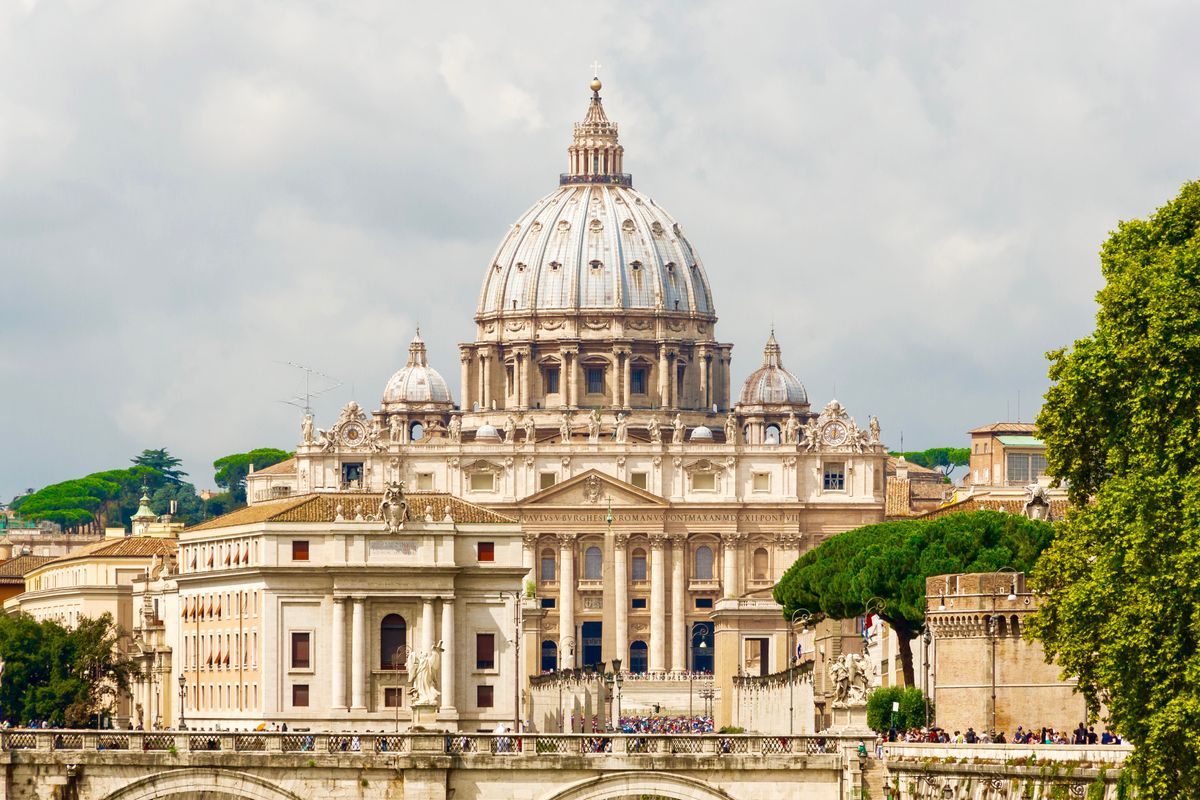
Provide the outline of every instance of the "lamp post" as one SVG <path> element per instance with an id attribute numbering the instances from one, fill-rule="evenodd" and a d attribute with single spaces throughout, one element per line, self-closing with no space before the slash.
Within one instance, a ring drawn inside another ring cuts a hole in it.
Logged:
<path id="1" fill-rule="evenodd" d="M 182 732 L 187 730 L 185 715 L 185 701 L 186 679 L 185 675 L 181 672 L 178 678 L 180 705 L 179 710 L 179 728 Z"/>
<path id="2" fill-rule="evenodd" d="M 996 686 L 996 642 L 998 629 L 996 609 L 997 603 L 997 594 L 995 584 L 991 588 L 991 613 L 987 620 L 987 628 L 990 640 L 991 660 L 990 678 L 991 686 L 991 725 L 988 736 L 994 735 L 996 729 L 997 717 L 996 701 L 997 697 Z M 1009 565 L 995 571 L 995 575 L 1011 571 L 1013 575 L 1010 585 L 1010 591 L 1007 597 L 1009 602 L 1015 602 L 1017 598 L 1016 593 L 1016 580 L 1017 570 Z"/>
<path id="3" fill-rule="evenodd" d="M 620 732 L 621 728 L 620 723 L 621 716 L 620 711 L 620 690 L 622 682 L 622 659 L 618 658 L 612 659 L 614 691 L 613 696 L 612 725 L 615 731 Z"/>
<path id="4" fill-rule="evenodd" d="M 520 698 L 521 694 L 520 655 L 522 614 L 521 603 L 522 593 L 517 591 L 500 591 L 500 599 L 511 598 L 513 605 L 514 633 L 513 638 L 515 651 L 514 680 L 514 723 L 513 732 L 518 734 L 521 730 Z"/>
<path id="5" fill-rule="evenodd" d="M 707 637 L 711 631 L 711 627 L 706 623 L 699 623 L 693 628 L 692 637 L 693 650 L 691 668 L 689 671 L 689 726 L 694 718 L 693 705 L 693 686 L 695 670 L 694 651 L 697 645 L 697 639 L 699 636 L 699 642 L 698 647 L 701 649 L 707 649 Z"/>
<path id="6" fill-rule="evenodd" d="M 789 687 L 789 736 L 794 735 L 794 681 L 795 677 L 791 672 L 795 667 L 798 661 L 797 649 L 795 639 L 795 626 L 798 621 L 802 621 L 806 628 L 812 614 L 806 608 L 798 608 L 792 614 L 789 620 L 789 627 L 788 631 L 789 637 L 789 673 L 788 677 Z"/>
<path id="7" fill-rule="evenodd" d="M 402 687 L 398 685 L 395 689 L 396 693 L 394 705 L 395 709 L 395 731 L 399 734 L 399 711 L 403 694 Z M 405 647 L 403 644 L 396 647 L 393 656 L 393 668 L 398 671 L 404 663 L 404 651 Z"/>
<path id="8" fill-rule="evenodd" d="M 560 665 L 561 663 L 563 654 L 566 653 L 572 657 L 572 663 L 575 650 L 576 640 L 571 634 L 561 638 L 560 647 Z M 560 714 L 560 733 L 564 732 L 564 728 L 566 719 L 565 714 L 565 710 L 562 706 L 562 690 L 563 670 L 560 666 L 558 679 L 560 694 L 559 698 Z"/>
<path id="9" fill-rule="evenodd" d="M 930 724 L 930 708 L 929 649 L 932 639 L 932 635 L 927 622 L 922 636 L 923 648 L 923 680 L 925 715 L 925 726 L 927 732 Z"/>

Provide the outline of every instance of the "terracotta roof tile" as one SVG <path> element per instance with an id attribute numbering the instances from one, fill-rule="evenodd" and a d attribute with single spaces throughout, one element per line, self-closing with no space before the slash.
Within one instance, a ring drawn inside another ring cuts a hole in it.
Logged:
<path id="1" fill-rule="evenodd" d="M 294 457 L 254 471 L 253 475 L 274 475 L 295 474 L 297 470 L 296 460 Z"/>
<path id="2" fill-rule="evenodd" d="M 340 492 L 302 495 L 284 501 L 261 504 L 240 509 L 188 529 L 192 531 L 209 530 L 239 525 L 264 522 L 304 522 L 333 523 L 337 513 L 337 505 L 341 505 L 344 520 L 353 520 L 360 505 L 363 516 L 375 515 L 382 498 L 381 493 L 359 493 Z M 430 506 L 433 519 L 438 522 L 443 518 L 447 504 L 454 522 L 462 524 L 483 523 L 515 523 L 516 519 L 489 510 L 446 493 L 418 492 L 405 494 L 408 504 L 408 520 L 415 521 L 423 520 L 426 506 Z"/>
<path id="3" fill-rule="evenodd" d="M 0 583 L 23 583 L 25 574 L 50 561 L 54 560 L 55 556 L 22 555 L 0 563 Z"/>
<path id="4" fill-rule="evenodd" d="M 145 558 L 177 554 L 178 544 L 175 539 L 145 536 L 131 536 L 118 539 L 108 539 L 74 550 L 66 555 L 51 559 L 48 563 L 63 563 L 86 558 Z"/>
<path id="5" fill-rule="evenodd" d="M 910 481 L 906 479 L 900 479 L 893 477 L 889 477 L 886 482 L 885 503 L 885 517 L 905 517 L 911 515 L 910 502 Z"/>
<path id="6" fill-rule="evenodd" d="M 1020 433 L 1036 433 L 1037 429 L 1036 424 L 1032 423 L 1012 422 L 997 422 L 991 424 L 975 428 L 968 431 L 969 434 L 980 433 L 997 433 L 1001 432 Z"/>

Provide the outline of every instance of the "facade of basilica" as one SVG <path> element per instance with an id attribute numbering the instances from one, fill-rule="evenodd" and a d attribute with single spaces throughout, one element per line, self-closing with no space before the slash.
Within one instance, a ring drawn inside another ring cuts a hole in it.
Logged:
<path id="1" fill-rule="evenodd" d="M 316 720 L 316 724 L 412 718 L 403 696 L 405 663 L 397 648 L 427 651 L 439 642 L 452 696 L 441 700 L 438 721 L 474 729 L 513 719 L 519 687 L 494 677 L 502 662 L 515 666 L 514 615 L 521 606 L 520 675 L 619 661 L 634 673 L 715 672 L 719 686 L 737 672 L 763 674 L 787 668 L 789 631 L 769 591 L 796 557 L 829 535 L 884 519 L 885 452 L 875 419 L 862 429 L 836 399 L 814 410 L 800 380 L 787 369 L 773 332 L 767 338 L 759 367 L 736 393 L 731 390 L 731 345 L 717 339 L 715 304 L 703 263 L 678 222 L 632 184 L 615 124 L 605 115 L 596 79 L 585 118 L 576 125 L 559 185 L 518 218 L 485 268 L 472 341 L 461 345 L 458 401 L 417 335 L 374 412 L 350 402 L 326 428 L 306 416 L 294 459 L 248 476 L 249 508 L 182 533 L 177 602 L 195 636 L 184 660 L 187 680 L 201 687 L 230 663 L 227 649 L 212 667 L 204 626 L 255 625 L 255 637 L 236 641 L 255 668 L 246 707 L 235 714 L 189 707 L 202 720 L 231 723 L 250 718 Z M 402 490 L 406 517 L 389 516 L 388 499 Z M 500 590 L 523 595 L 521 603 L 500 597 Z M 212 616 L 214 595 L 227 620 Z"/>

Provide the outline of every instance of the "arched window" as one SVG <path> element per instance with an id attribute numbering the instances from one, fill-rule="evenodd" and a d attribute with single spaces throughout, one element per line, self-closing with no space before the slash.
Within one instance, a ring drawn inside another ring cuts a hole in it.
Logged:
<path id="1" fill-rule="evenodd" d="M 1011 616 L 1011 624 L 1010 628 L 1012 637 L 1018 639 L 1021 637 L 1019 617 L 1016 615 Z"/>
<path id="2" fill-rule="evenodd" d="M 602 570 L 603 560 L 601 551 L 599 547 L 592 546 L 587 548 L 585 552 L 584 567 L 584 576 L 585 580 L 596 581 L 602 580 Z"/>
<path id="3" fill-rule="evenodd" d="M 995 635 L 1000 638 L 1006 638 L 1008 634 L 1008 628 L 1007 619 L 1002 615 L 997 615 L 995 618 L 997 626 L 995 631 Z"/>
<path id="4" fill-rule="evenodd" d="M 638 674 L 645 674 L 648 670 L 648 650 L 647 645 L 644 641 L 638 640 L 630 644 L 628 672 Z"/>
<path id="5" fill-rule="evenodd" d="M 647 580 L 646 551 L 641 548 L 637 548 L 632 551 L 632 580 L 637 581 L 643 581 Z"/>
<path id="6" fill-rule="evenodd" d="M 752 576 L 755 581 L 764 581 L 768 579 L 769 561 L 769 555 L 766 549 L 761 547 L 754 550 L 752 560 Z"/>
<path id="7" fill-rule="evenodd" d="M 403 617 L 397 614 L 389 614 L 383 618 L 380 628 L 380 664 L 382 670 L 404 670 L 407 657 L 407 626 Z"/>
<path id="8" fill-rule="evenodd" d="M 692 624 L 690 632 L 692 644 L 692 662 L 691 669 L 695 672 L 712 674 L 713 670 L 715 638 L 713 632 L 713 624 L 709 622 L 698 622 Z"/>
<path id="9" fill-rule="evenodd" d="M 543 582 L 553 582 L 556 578 L 556 564 L 554 551 L 551 549 L 544 549 L 541 553 L 540 580 Z"/>
<path id="10" fill-rule="evenodd" d="M 694 557 L 694 574 L 693 576 L 695 580 L 713 580 L 713 552 L 711 548 L 707 546 L 700 546 L 695 550 Z"/>
<path id="11" fill-rule="evenodd" d="M 419 422 L 413 422 L 410 426 L 410 441 L 414 442 L 419 441 L 424 438 L 423 425 Z"/>
<path id="12" fill-rule="evenodd" d="M 775 424 L 771 424 L 766 427 L 765 434 L 765 444 L 780 444 L 780 429 L 778 425 Z"/>
<path id="13" fill-rule="evenodd" d="M 543 673 L 554 672 L 557 668 L 557 645 L 555 641 L 551 640 L 544 640 L 541 645 L 541 656 L 540 671 Z"/>

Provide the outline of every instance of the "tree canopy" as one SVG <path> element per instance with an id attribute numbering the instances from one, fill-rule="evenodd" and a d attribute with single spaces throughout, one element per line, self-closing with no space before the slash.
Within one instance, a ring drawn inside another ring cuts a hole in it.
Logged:
<path id="1" fill-rule="evenodd" d="M 912 686 L 890 686 L 876 688 L 867 698 L 867 726 L 872 730 L 882 734 L 889 733 L 894 722 L 896 730 L 902 733 L 911 729 L 924 727 L 933 712 L 933 705 L 929 705 L 927 715 L 926 697 L 919 688 Z M 899 703 L 899 709 L 894 713 L 892 709 L 893 703 Z"/>
<path id="2" fill-rule="evenodd" d="M 165 448 L 153 450 L 146 449 L 138 456 L 130 460 L 133 464 L 153 469 L 163 476 L 166 482 L 178 485 L 182 483 L 182 478 L 189 474 L 177 468 L 182 464 L 182 460 L 171 456 Z"/>
<path id="3" fill-rule="evenodd" d="M 230 493 L 235 504 L 246 504 L 245 481 L 251 463 L 258 469 L 273 465 L 292 457 L 292 453 L 274 448 L 258 448 L 245 453 L 231 454 L 220 458 L 213 462 L 215 473 L 214 480 L 217 485 Z"/>
<path id="4" fill-rule="evenodd" d="M 867 526 L 833 536 L 799 558 L 782 577 L 773 592 L 788 618 L 799 608 L 841 620 L 863 615 L 868 601 L 875 596 L 884 602 L 877 612 L 906 644 L 919 634 L 924 624 L 926 578 L 944 574 L 995 571 L 1007 566 L 1027 573 L 1055 536 L 1051 524 L 996 511 L 952 513 L 939 518 L 896 521 Z M 914 672 L 910 647 L 899 647 L 906 685 L 914 685 Z"/>
<path id="5" fill-rule="evenodd" d="M 1101 249 L 1101 269 L 1107 285 L 1097 294 L 1099 309 L 1093 334 L 1049 355 L 1051 385 L 1037 423 L 1047 445 L 1048 472 L 1065 483 L 1078 508 L 1060 527 L 1059 538 L 1043 557 L 1034 585 L 1047 598 L 1029 628 L 1067 674 L 1076 675 L 1094 710 L 1100 701 L 1107 705 L 1110 725 L 1137 746 L 1128 764 L 1142 800 L 1162 800 L 1193 795 L 1200 780 L 1200 639 L 1200 447 L 1200 220 L 1200 182 L 1192 182 L 1148 219 L 1121 223 Z"/>
<path id="6" fill-rule="evenodd" d="M 123 634 L 109 614 L 93 619 L 82 618 L 74 628 L 67 629 L 53 621 L 39 622 L 26 615 L 0 616 L 0 658 L 4 663 L 3 679 L 0 683 L 0 705 L 4 718 L 13 723 L 25 723 L 33 718 L 71 727 L 91 726 L 98 714 L 110 713 L 118 695 L 128 693 L 133 666 L 131 661 L 120 653 L 117 643 Z"/>
<path id="7" fill-rule="evenodd" d="M 968 465 L 970 458 L 970 448 L 937 447 L 921 451 L 891 452 L 890 455 L 897 457 L 903 456 L 909 462 L 930 469 L 940 469 L 948 478 L 956 467 Z"/>

